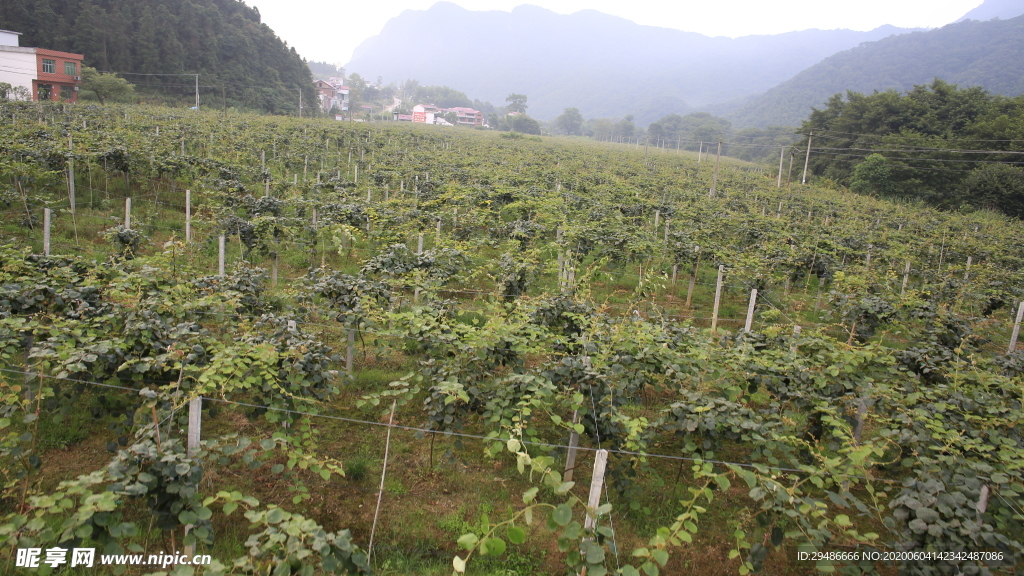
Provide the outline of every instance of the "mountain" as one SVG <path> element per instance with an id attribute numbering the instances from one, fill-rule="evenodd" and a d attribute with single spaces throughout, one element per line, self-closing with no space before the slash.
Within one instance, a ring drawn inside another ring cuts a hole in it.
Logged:
<path id="1" fill-rule="evenodd" d="M 834 94 L 849 91 L 868 93 L 890 89 L 905 91 L 916 85 L 929 84 L 935 77 L 964 87 L 980 86 L 995 94 L 1012 96 L 1024 93 L 1024 15 L 1012 19 L 987 21 L 965 20 L 934 30 L 894 36 L 866 44 L 831 56 L 812 66 L 726 116 L 738 126 L 797 125 L 810 114 L 812 107 L 820 107 Z"/>
<path id="2" fill-rule="evenodd" d="M 367 39 L 356 50 L 346 69 L 370 77 L 383 76 L 387 82 L 417 79 L 423 85 L 449 85 L 479 99 L 501 104 L 509 93 L 527 94 L 530 115 L 550 120 L 567 107 L 577 107 L 586 117 L 620 117 L 632 113 L 640 124 L 692 108 L 761 93 L 825 57 L 868 41 L 907 31 L 887 25 L 869 32 L 809 30 L 766 36 L 749 36 L 731 39 L 638 24 L 589 9 L 564 16 L 536 6 L 524 5 L 509 11 L 470 11 L 447 2 L 440 2 L 425 10 L 406 10 L 386 24 L 379 35 Z"/>
<path id="3" fill-rule="evenodd" d="M 238 0 L 4 0 L 0 5 L 0 28 L 22 32 L 21 45 L 84 54 L 86 65 L 123 74 L 130 81 L 139 85 L 141 92 L 172 99 L 191 93 L 193 80 L 159 74 L 200 73 L 200 91 L 216 95 L 211 104 L 220 107 L 224 95 L 228 105 L 238 105 L 280 113 L 294 113 L 297 109 L 297 88 L 308 89 L 313 79 L 303 59 L 263 24 L 258 10 Z"/>
<path id="4" fill-rule="evenodd" d="M 1024 0 L 985 0 L 982 4 L 968 12 L 958 21 L 969 20 L 987 21 L 995 18 L 1008 19 L 1024 15 Z"/>

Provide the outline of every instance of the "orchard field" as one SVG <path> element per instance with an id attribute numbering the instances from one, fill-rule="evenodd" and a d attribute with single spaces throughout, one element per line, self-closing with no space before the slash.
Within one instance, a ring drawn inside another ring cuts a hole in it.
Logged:
<path id="1" fill-rule="evenodd" d="M 572 574 L 1021 574 L 1024 570 L 1024 439 L 1021 434 L 1024 353 L 1014 349 L 1024 293 L 1024 225 L 993 212 L 942 212 L 798 182 L 751 164 L 671 150 L 426 126 L 353 123 L 153 108 L 0 104 L 0 573 L 83 573 L 67 565 L 14 568 L 17 548 L 96 548 L 98 553 L 195 551 L 212 556 L 211 567 L 95 567 L 88 573 L 565 575 Z"/>

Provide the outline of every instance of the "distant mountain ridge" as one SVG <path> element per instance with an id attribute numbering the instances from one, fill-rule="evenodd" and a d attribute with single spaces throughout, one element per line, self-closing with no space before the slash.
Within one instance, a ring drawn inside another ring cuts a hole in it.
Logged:
<path id="1" fill-rule="evenodd" d="M 1024 15 L 1024 0 L 985 0 L 982 4 L 968 12 L 958 21 L 971 20 L 987 21 L 994 18 L 1007 19 L 1019 16 Z"/>
<path id="2" fill-rule="evenodd" d="M 797 125 L 809 115 L 812 107 L 821 107 L 828 98 L 835 94 L 850 91 L 869 93 L 888 89 L 907 90 L 917 85 L 930 83 L 936 77 L 961 86 L 980 86 L 995 94 L 1014 96 L 1024 93 L 1024 15 L 1009 19 L 985 21 L 965 20 L 934 30 L 891 37 L 868 43 L 828 57 L 726 115 L 734 124 L 742 126 Z"/>
<path id="3" fill-rule="evenodd" d="M 493 11 L 473 12 L 444 1 L 426 10 L 407 10 L 387 23 L 379 35 L 367 39 L 356 50 L 346 70 L 398 82 L 414 78 L 422 84 L 448 84 L 478 99 L 503 105 L 505 96 L 514 92 L 529 95 L 529 114 L 551 120 L 567 107 L 578 107 L 586 117 L 619 117 L 632 113 L 641 125 L 666 115 L 760 94 L 828 56 L 866 42 L 911 31 L 886 25 L 868 32 L 845 30 L 807 30 L 775 35 L 726 38 L 636 24 L 630 21 L 591 10 L 561 15 L 536 6 L 522 5 L 509 12 Z"/>

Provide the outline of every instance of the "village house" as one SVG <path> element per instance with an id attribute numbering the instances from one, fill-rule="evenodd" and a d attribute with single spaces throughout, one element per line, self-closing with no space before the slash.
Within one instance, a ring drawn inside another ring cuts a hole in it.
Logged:
<path id="1" fill-rule="evenodd" d="M 349 87 L 344 85 L 340 78 L 331 78 L 329 81 L 317 80 L 315 84 L 321 109 L 325 114 L 336 108 L 344 113 L 348 111 L 349 107 Z"/>
<path id="2" fill-rule="evenodd" d="M 14 89 L 23 88 L 25 94 L 30 94 L 33 101 L 49 100 L 54 101 L 77 102 L 81 81 L 83 55 L 63 52 L 41 48 L 20 46 L 20 32 L 0 30 L 0 82 L 9 83 Z"/>

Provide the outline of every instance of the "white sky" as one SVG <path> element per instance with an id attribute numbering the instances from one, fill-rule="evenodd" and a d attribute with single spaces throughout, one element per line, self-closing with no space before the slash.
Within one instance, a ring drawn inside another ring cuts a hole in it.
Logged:
<path id="1" fill-rule="evenodd" d="M 699 2 L 683 2 L 662 0 L 452 0 L 456 4 L 471 10 L 509 10 L 521 4 L 534 4 L 562 14 L 591 9 L 622 17 L 640 24 L 667 27 L 709 35 L 734 37 L 752 34 L 771 34 L 811 28 L 869 30 L 886 23 L 901 27 L 938 27 L 952 22 L 980 4 L 983 0 L 862 0 L 858 2 L 827 0 L 707 0 Z M 372 0 L 368 2 L 313 0 L 248 0 L 260 10 L 263 20 L 285 41 L 307 59 L 342 64 L 349 60 L 354 49 L 366 38 L 378 34 L 386 22 L 407 9 L 423 10 L 434 4 L 437 0 Z"/>

